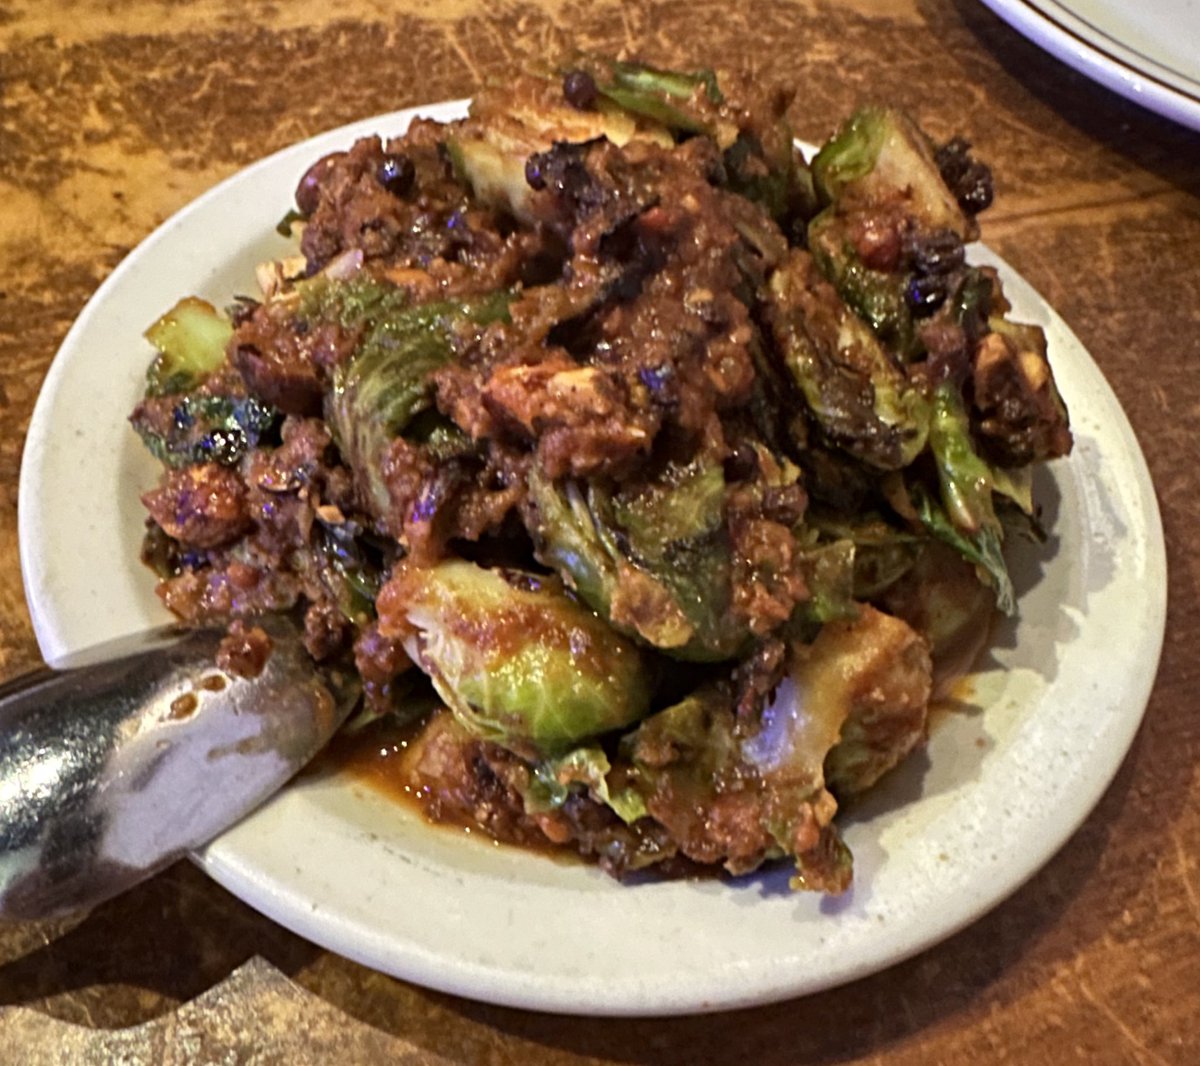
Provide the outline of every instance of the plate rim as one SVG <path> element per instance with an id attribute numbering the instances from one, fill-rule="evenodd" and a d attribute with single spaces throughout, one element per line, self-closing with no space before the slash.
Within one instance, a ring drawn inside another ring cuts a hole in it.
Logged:
<path id="1" fill-rule="evenodd" d="M 324 909 L 312 923 L 297 922 L 296 901 L 255 875 L 221 837 L 194 858 L 218 882 L 260 911 L 301 935 L 355 960 L 439 990 L 503 1005 L 561 1013 L 612 1016 L 656 1016 L 738 1008 L 814 992 L 865 976 L 915 955 L 979 919 L 1028 880 L 1066 843 L 1091 812 L 1117 772 L 1141 721 L 1156 675 L 1165 627 L 1166 558 L 1159 511 L 1145 458 L 1124 412 L 1091 356 L 1049 304 L 995 254 L 984 250 L 982 254 L 1005 267 L 1007 286 L 1016 282 L 1033 294 L 1083 359 L 1079 371 L 1104 394 L 1134 470 L 1144 528 L 1147 567 L 1161 595 L 1156 598 L 1159 623 L 1143 636 L 1147 652 L 1129 696 L 1138 707 L 1138 713 L 1124 716 L 1100 773 L 1090 776 L 1086 793 L 1074 797 L 1071 817 L 1055 826 L 987 899 L 964 906 L 955 917 L 914 936 L 901 937 L 884 957 L 849 959 L 834 975 L 789 975 L 726 987 L 632 989 L 591 999 L 582 1012 L 578 988 L 560 988 L 534 975 L 459 961 L 448 966 L 445 957 L 416 958 L 402 974 L 391 966 L 381 966 L 370 936 Z M 122 262 L 98 289 L 64 339 L 40 392 L 28 433 L 31 439 L 47 434 L 55 396 L 71 353 L 85 335 L 96 307 L 122 287 L 143 250 L 166 238 L 181 221 L 227 193 L 231 186 L 287 157 L 315 151 L 312 146 L 391 127 L 399 128 L 415 114 L 444 114 L 464 107 L 462 100 L 387 113 L 354 122 L 280 150 L 222 181 L 165 221 Z M 22 571 L 40 645 L 48 657 L 72 651 L 57 639 L 52 615 L 37 611 L 30 591 L 38 508 L 24 505 L 34 497 L 34 480 L 39 454 L 35 445 L 21 466 L 19 530 Z"/>

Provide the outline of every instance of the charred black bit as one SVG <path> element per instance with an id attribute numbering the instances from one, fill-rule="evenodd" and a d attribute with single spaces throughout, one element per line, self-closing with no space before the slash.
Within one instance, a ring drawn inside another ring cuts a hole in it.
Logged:
<path id="1" fill-rule="evenodd" d="M 947 229 L 940 229 L 928 233 L 914 235 L 909 238 L 908 250 L 915 272 L 921 275 L 949 275 L 963 266 L 965 261 L 965 248 L 962 240 L 954 231 Z"/>
<path id="2" fill-rule="evenodd" d="M 935 162 L 946 183 L 954 194 L 961 208 L 970 215 L 977 215 L 992 203 L 994 193 L 992 172 L 987 165 L 975 159 L 970 153 L 970 143 L 960 136 L 955 138 L 938 148 L 935 154 Z"/>
<path id="3" fill-rule="evenodd" d="M 548 151 L 534 154 L 526 161 L 525 174 L 527 183 L 535 190 L 549 189 L 564 200 L 571 211 L 575 213 L 597 201 L 602 193 L 586 165 L 587 152 L 592 142 L 581 144 L 557 143 Z"/>
<path id="4" fill-rule="evenodd" d="M 403 197 L 411 191 L 415 178 L 415 168 L 411 160 L 404 154 L 390 154 L 385 156 L 378 166 L 376 176 L 382 186 L 395 196 Z"/>
<path id="5" fill-rule="evenodd" d="M 947 281 L 943 276 L 937 274 L 913 276 L 906 288 L 906 298 L 915 318 L 931 316 L 945 301 L 948 294 Z"/>
<path id="6" fill-rule="evenodd" d="M 244 295 L 236 295 L 232 303 L 226 307 L 226 313 L 235 329 L 248 321 L 255 311 L 262 304 L 258 299 Z"/>
<path id="7" fill-rule="evenodd" d="M 588 72 L 581 70 L 572 70 L 565 75 L 563 81 L 563 93 L 568 103 L 580 110 L 586 110 L 592 107 L 597 98 L 598 90 L 594 77 Z"/>
<path id="8" fill-rule="evenodd" d="M 525 176 L 527 184 L 536 191 L 540 191 L 546 189 L 546 181 L 542 174 L 542 168 L 544 153 L 532 155 L 525 163 Z"/>

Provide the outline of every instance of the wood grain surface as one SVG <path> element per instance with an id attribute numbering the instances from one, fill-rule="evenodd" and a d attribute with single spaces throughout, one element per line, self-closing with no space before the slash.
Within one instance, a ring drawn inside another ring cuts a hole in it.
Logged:
<path id="1" fill-rule="evenodd" d="M 1054 304 L 1093 354 L 1128 412 L 1148 459 L 1162 506 L 1172 582 L 1165 649 L 1145 722 L 1117 778 L 1086 824 L 1040 874 L 976 925 L 913 960 L 839 990 L 736 1014 L 637 1022 L 555 1017 L 481 1005 L 409 986 L 321 950 L 258 915 L 186 864 L 68 924 L 0 927 L 0 1063 L 844 1063 L 1114 1063 L 1191 1065 L 1200 1062 L 1200 566 L 1191 552 L 1200 516 L 1200 138 L 1093 85 L 1028 44 L 974 0 L 860 0 L 856 2 L 535 0 L 484 4 L 463 0 L 125 0 L 0 0 L 0 677 L 40 662 L 18 576 L 16 488 L 23 438 L 40 383 L 65 332 L 99 282 L 159 223 L 215 182 L 274 149 L 353 119 L 425 101 L 464 96 L 509 65 L 570 46 L 627 51 L 652 61 L 748 67 L 763 78 L 798 87 L 791 115 L 799 136 L 819 140 L 857 103 L 874 97 L 907 106 L 938 136 L 962 130 L 997 171 L 998 203 L 984 218 L 985 238 Z"/>

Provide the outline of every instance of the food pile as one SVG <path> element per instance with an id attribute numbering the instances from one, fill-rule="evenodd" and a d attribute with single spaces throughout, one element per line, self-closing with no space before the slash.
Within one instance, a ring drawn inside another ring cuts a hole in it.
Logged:
<path id="1" fill-rule="evenodd" d="M 144 501 L 150 516 L 143 554 L 159 573 L 162 602 L 188 622 L 226 622 L 243 634 L 260 611 L 303 611 L 307 647 L 318 662 L 352 658 L 364 684 L 359 729 L 375 718 L 414 718 L 404 769 L 430 818 L 474 825 L 507 842 L 572 849 L 617 875 L 653 866 L 672 874 L 718 864 L 736 875 L 787 855 L 797 887 L 837 893 L 849 885 L 852 861 L 833 820 L 839 803 L 866 790 L 924 741 L 935 666 L 985 638 L 992 612 L 1016 610 L 1001 544 L 1014 531 L 1039 534 L 1030 488 L 1032 464 L 1068 453 L 1072 441 L 1039 328 L 1012 322 L 995 272 L 969 264 L 964 251 L 992 194 L 991 174 L 960 138 L 936 145 L 902 112 L 873 106 L 851 116 L 807 165 L 784 118 L 788 99 L 730 74 L 676 72 L 581 55 L 482 90 L 460 122 L 415 121 L 402 137 L 365 139 L 312 164 L 283 227 L 299 234 L 299 255 L 260 266 L 258 298 L 240 297 L 226 314 L 187 297 L 147 331 L 158 351 L 132 422 L 165 471 Z"/>

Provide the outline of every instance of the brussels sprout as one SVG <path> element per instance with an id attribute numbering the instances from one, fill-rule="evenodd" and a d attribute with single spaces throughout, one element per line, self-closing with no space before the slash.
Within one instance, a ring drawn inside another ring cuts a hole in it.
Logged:
<path id="1" fill-rule="evenodd" d="M 913 314 L 907 298 L 910 276 L 907 271 L 872 269 L 863 262 L 850 237 L 848 219 L 828 208 L 808 225 L 808 247 L 821 272 L 833 285 L 848 307 L 867 323 L 876 337 L 906 359 L 915 353 L 919 346 Z"/>
<path id="2" fill-rule="evenodd" d="M 898 469 L 908 465 L 924 448 L 928 431 L 929 405 L 925 395 L 892 360 L 869 329 L 840 299 L 835 289 L 821 279 L 807 253 L 796 251 L 771 277 L 769 288 L 769 321 L 787 367 L 800 389 L 814 420 L 832 442 L 865 463 L 881 469 Z"/>
<path id="3" fill-rule="evenodd" d="M 727 107 L 713 71 L 681 72 L 580 54 L 552 69 L 529 71 L 504 87 L 490 87 L 474 99 L 470 118 L 446 142 L 455 169 L 483 203 L 503 209 L 526 222 L 534 221 L 526 164 L 531 156 L 549 151 L 556 145 L 581 145 L 604 137 L 619 148 L 636 139 L 670 147 L 677 139 L 694 135 L 709 136 L 724 153 L 730 189 L 763 205 L 777 221 L 809 217 L 816 208 L 811 176 L 781 113 L 773 124 L 756 130 L 736 108 Z"/>
<path id="4" fill-rule="evenodd" d="M 975 224 L 962 210 L 938 168 L 933 143 L 906 114 L 894 109 L 868 106 L 855 113 L 820 150 L 811 164 L 817 194 L 824 204 L 877 205 L 902 199 L 907 213 L 925 230 L 950 229 L 965 241 L 976 236 Z"/>
<path id="5" fill-rule="evenodd" d="M 879 606 L 886 612 L 902 619 L 923 635 L 928 643 L 939 684 L 955 679 L 970 670 L 979 651 L 988 638 L 991 618 L 996 606 L 995 596 L 989 587 L 978 580 L 974 565 L 949 545 L 936 540 L 928 540 L 912 568 L 879 597 Z"/>
<path id="6" fill-rule="evenodd" d="M 156 396 L 188 392 L 194 389 L 225 362 L 225 349 L 233 333 L 232 324 L 206 301 L 193 296 L 182 299 L 147 329 L 144 334 L 159 352 L 147 372 L 147 395 Z"/>
<path id="7" fill-rule="evenodd" d="M 621 107 L 624 111 L 651 120 L 675 135 L 701 134 L 710 137 L 722 151 L 729 188 L 741 196 L 763 205 L 771 216 L 782 224 L 797 216 L 805 219 L 815 211 L 815 197 L 810 170 L 798 150 L 781 108 L 773 121 L 753 129 L 754 122 L 771 116 L 757 115 L 749 120 L 734 107 L 721 108 L 727 102 L 711 69 L 691 73 L 668 71 L 634 63 L 585 60 L 584 66 L 596 80 L 598 96 Z"/>
<path id="8" fill-rule="evenodd" d="M 826 712 L 829 718 L 839 716 L 839 738 L 824 757 L 824 777 L 830 789 L 840 797 L 866 790 L 924 740 L 932 680 L 932 665 L 928 645 L 906 622 L 866 606 L 855 621 L 825 626 L 794 678 L 798 689 L 839 710 Z"/>
<path id="9" fill-rule="evenodd" d="M 565 594 L 557 579 L 490 570 L 462 561 L 450 561 L 425 569 L 401 562 L 377 600 L 381 633 L 401 637 L 411 657 L 425 670 L 455 715 L 474 733 L 526 756 L 543 757 L 561 754 L 583 741 L 637 721 L 648 711 L 651 689 L 650 669 L 638 649 Z"/>
<path id="10" fill-rule="evenodd" d="M 908 360 L 922 352 L 917 320 L 940 308 L 952 294 L 955 274 L 962 271 L 964 242 L 978 235 L 973 217 L 964 213 L 939 170 L 931 142 L 905 114 L 891 109 L 867 108 L 856 113 L 821 150 L 811 164 L 818 196 L 826 207 L 808 226 L 808 245 L 819 266 L 845 300 L 868 323 L 879 338 Z"/>
<path id="11" fill-rule="evenodd" d="M 368 494 L 367 502 L 376 517 L 386 514 L 389 504 L 388 491 L 382 475 L 384 458 L 392 439 L 405 432 L 418 416 L 431 409 L 433 400 L 430 375 L 452 359 L 457 331 L 507 318 L 511 295 L 505 292 L 458 300 L 409 306 L 399 289 L 353 283 L 325 283 L 320 290 L 305 295 L 309 302 L 322 301 L 318 314 L 334 315 L 347 324 L 362 330 L 362 339 L 352 358 L 338 366 L 325 401 L 325 416 L 344 459 Z M 432 434 L 438 427 L 424 427 Z"/>
<path id="12" fill-rule="evenodd" d="M 447 138 L 446 147 L 453 166 L 481 203 L 504 210 L 528 223 L 534 220 L 530 208 L 532 189 L 526 178 L 526 163 L 531 155 L 548 151 L 557 144 L 582 144 L 603 137 L 620 147 L 635 139 L 651 140 L 666 145 L 673 143 L 669 133 L 655 122 L 641 122 L 614 100 L 600 97 L 589 109 L 573 108 L 563 97 L 561 75 L 548 71 L 543 74 L 527 72 L 506 85 L 485 87 L 472 101 L 470 117 Z"/>
<path id="13" fill-rule="evenodd" d="M 732 557 L 723 514 L 725 490 L 724 475 L 719 465 L 697 462 L 669 468 L 665 476 L 635 492 L 608 492 L 593 482 L 584 488 L 571 481 L 556 485 L 535 468 L 528 479 L 533 515 L 530 524 L 540 562 L 560 572 L 580 597 L 618 629 L 680 659 L 711 661 L 733 658 L 749 643 L 748 625 L 732 613 Z"/>
<path id="14" fill-rule="evenodd" d="M 753 732 L 737 721 L 730 692 L 719 685 L 707 685 L 679 703 L 646 719 L 633 733 L 622 739 L 618 767 L 629 787 L 641 795 L 648 816 L 665 826 L 684 854 L 702 863 L 722 862 L 733 873 L 747 872 L 769 857 L 791 856 L 797 865 L 792 887 L 833 892 L 845 890 L 851 877 L 851 858 L 831 821 L 838 805 L 824 787 L 822 763 L 837 738 L 842 719 L 839 707 L 830 704 L 830 716 L 802 706 L 794 684 L 788 680 Z"/>
<path id="15" fill-rule="evenodd" d="M 991 331 L 977 347 L 974 362 L 974 428 L 989 450 L 1005 467 L 1014 468 L 1039 460 L 1055 458 L 1068 454 L 1072 446 L 1068 414 L 1056 386 L 1047 356 L 1045 333 L 1038 326 L 1011 322 L 998 316 L 987 319 Z"/>

